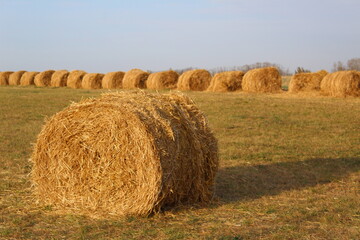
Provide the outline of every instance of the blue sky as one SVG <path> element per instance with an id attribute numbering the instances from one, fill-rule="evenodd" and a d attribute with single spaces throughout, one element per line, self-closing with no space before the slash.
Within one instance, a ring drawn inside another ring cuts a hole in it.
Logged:
<path id="1" fill-rule="evenodd" d="M 230 67 L 267 61 L 279 64 L 292 71 L 299 66 L 315 71 L 321 69 L 330 70 L 335 61 L 343 61 L 360 56 L 360 0 L 354 0 L 184 0 L 180 1 L 170 0 L 155 0 L 151 1 L 139 0 L 126 1 L 104 0 L 0 0 L 0 71 L 15 70 L 42 71 L 48 69 L 80 69 L 90 72 L 126 71 L 133 68 L 156 71 L 192 67 L 209 69 L 219 67 Z"/>

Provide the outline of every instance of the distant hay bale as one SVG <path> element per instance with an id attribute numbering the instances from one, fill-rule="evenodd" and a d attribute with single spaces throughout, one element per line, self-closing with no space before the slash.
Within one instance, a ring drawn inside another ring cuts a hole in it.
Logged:
<path id="1" fill-rule="evenodd" d="M 72 88 L 77 89 L 82 87 L 82 81 L 83 77 L 87 74 L 85 71 L 78 70 L 74 70 L 70 72 L 67 79 L 67 87 L 68 87 Z"/>
<path id="2" fill-rule="evenodd" d="M 50 86 L 52 74 L 56 71 L 52 70 L 48 70 L 46 71 L 40 72 L 40 73 L 36 75 L 34 81 L 35 85 L 39 87 Z"/>
<path id="3" fill-rule="evenodd" d="M 8 81 L 9 81 L 9 85 L 20 85 L 20 81 L 22 76 L 26 71 L 18 71 L 16 72 L 12 72 L 14 73 L 10 74 Z"/>
<path id="4" fill-rule="evenodd" d="M 34 80 L 36 75 L 40 73 L 35 71 L 34 71 L 32 72 L 25 72 L 22 76 L 20 80 L 20 85 L 23 86 L 27 86 L 36 84 L 34 82 Z"/>
<path id="5" fill-rule="evenodd" d="M 218 157 L 217 142 L 208 126 L 206 118 L 188 97 L 172 94 L 167 95 L 153 94 L 137 91 L 135 92 L 107 93 L 96 99 L 87 99 L 71 105 L 53 116 L 46 122 L 38 136 L 31 159 L 33 165 L 31 175 L 34 194 L 40 203 L 53 205 L 59 209 L 67 211 L 74 209 L 81 213 L 94 216 L 115 215 L 147 215 L 165 208 L 182 204 L 205 203 L 211 201 L 214 180 L 218 166 Z"/>
<path id="6" fill-rule="evenodd" d="M 109 72 L 105 74 L 102 80 L 102 88 L 107 89 L 121 89 L 122 87 L 123 80 L 125 73 L 121 71 L 117 71 L 115 72 Z"/>
<path id="7" fill-rule="evenodd" d="M 55 87 L 65 87 L 67 83 L 67 80 L 69 73 L 67 70 L 59 70 L 54 72 L 51 78 L 51 81 L 50 86 Z"/>
<path id="8" fill-rule="evenodd" d="M 177 89 L 180 90 L 187 91 L 191 90 L 196 91 L 203 91 L 207 89 L 209 87 L 211 79 L 211 75 L 207 70 L 201 69 L 197 69 L 193 70 L 187 71 L 180 75 L 177 85 Z"/>
<path id="9" fill-rule="evenodd" d="M 102 85 L 102 80 L 104 76 L 104 74 L 98 73 L 89 73 L 85 75 L 82 80 L 82 88 L 87 89 L 101 89 Z"/>
<path id="10" fill-rule="evenodd" d="M 215 75 L 211 80 L 209 87 L 208 87 L 207 91 L 218 92 L 227 92 L 232 91 L 241 90 L 242 79 L 245 73 L 241 71 L 226 71 L 228 72 L 223 72 L 215 74 Z"/>
<path id="11" fill-rule="evenodd" d="M 125 73 L 123 80 L 123 88 L 126 89 L 133 89 L 138 88 L 142 89 L 146 88 L 146 81 L 149 75 L 149 73 L 141 70 L 139 69 L 133 69 Z"/>
<path id="12" fill-rule="evenodd" d="M 175 89 L 178 81 L 179 75 L 178 73 L 172 70 L 168 70 L 170 71 L 166 71 L 158 72 L 150 74 L 146 82 L 146 87 L 149 89 L 158 89 L 156 90 L 165 89 Z"/>
<path id="13" fill-rule="evenodd" d="M 325 76 L 322 81 L 321 84 L 321 92 L 326 95 L 333 96 L 341 97 L 350 96 L 356 96 L 354 97 L 360 96 L 360 72 L 358 71 L 338 71 L 340 72 L 331 73 Z"/>
<path id="14" fill-rule="evenodd" d="M 251 70 L 246 73 L 243 78 L 242 83 L 242 87 L 243 91 L 248 92 L 277 92 L 281 91 L 281 85 L 282 83 L 280 74 L 277 68 L 273 67 L 268 67 L 264 68 L 260 68 Z"/>
<path id="15" fill-rule="evenodd" d="M 313 73 L 300 73 L 293 75 L 290 81 L 288 89 L 290 93 L 305 92 L 318 91 L 320 90 L 320 86 L 322 79 L 326 76 L 327 72 L 325 70 L 321 70 L 321 71 Z"/>
<path id="16" fill-rule="evenodd" d="M 9 76 L 14 72 L 10 71 L 3 71 L 5 72 L 0 72 L 0 85 L 9 85 Z"/>

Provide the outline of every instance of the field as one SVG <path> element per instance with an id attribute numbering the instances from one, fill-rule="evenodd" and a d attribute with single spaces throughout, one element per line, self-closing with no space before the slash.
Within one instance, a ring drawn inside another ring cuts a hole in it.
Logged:
<path id="1" fill-rule="evenodd" d="M 37 206 L 31 196 L 29 177 L 31 166 L 28 161 L 34 141 L 41 128 L 45 118 L 61 110 L 71 102 L 86 97 L 98 96 L 103 90 L 77 90 L 65 88 L 48 88 L 0 86 L 0 239 L 225 239 L 360 239 L 360 98 L 335 98 L 316 96 L 280 94 L 260 94 L 232 93 L 221 94 L 197 92 L 186 92 L 207 116 L 210 124 L 219 142 L 220 159 L 221 163 L 216 182 L 215 201 L 209 207 L 183 206 L 147 218 L 129 217 L 113 219 L 94 219 L 74 214 L 60 214 L 51 206 Z"/>

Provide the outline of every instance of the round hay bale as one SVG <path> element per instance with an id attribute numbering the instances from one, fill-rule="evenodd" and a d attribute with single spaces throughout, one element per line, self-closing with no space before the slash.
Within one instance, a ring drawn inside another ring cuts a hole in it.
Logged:
<path id="1" fill-rule="evenodd" d="M 125 73 L 121 71 L 115 71 L 117 72 L 112 72 L 106 73 L 102 80 L 102 88 L 107 89 L 121 89 L 122 87 L 123 80 Z"/>
<path id="2" fill-rule="evenodd" d="M 106 93 L 97 99 L 87 99 L 71 105 L 48 120 L 38 136 L 31 159 L 33 165 L 31 175 L 34 193 L 39 202 L 45 204 L 52 204 L 58 208 L 67 211 L 75 209 L 84 214 L 96 216 L 107 215 L 147 215 L 165 208 L 181 204 L 206 203 L 211 200 L 214 180 L 218 165 L 217 142 L 208 126 L 206 118 L 188 97 L 180 95 L 164 95 L 139 92 Z"/>
<path id="3" fill-rule="evenodd" d="M 320 86 L 322 79 L 326 76 L 327 72 L 325 70 L 321 70 L 321 71 L 313 73 L 299 73 L 292 76 L 290 81 L 289 84 L 288 90 L 290 93 L 305 92 L 318 91 L 320 90 Z"/>
<path id="4" fill-rule="evenodd" d="M 82 81 L 83 77 L 87 74 L 87 72 L 80 70 L 74 70 L 70 72 L 67 79 L 67 87 L 68 87 L 72 88 L 77 89 L 82 87 Z"/>
<path id="5" fill-rule="evenodd" d="M 18 71 L 16 72 L 12 72 L 14 73 L 10 74 L 8 81 L 9 81 L 9 85 L 20 85 L 20 81 L 22 76 L 26 71 Z"/>
<path id="6" fill-rule="evenodd" d="M 212 79 L 208 88 L 207 91 L 218 92 L 227 92 L 232 91 L 241 90 L 242 79 L 245 73 L 241 71 L 226 71 L 228 72 L 223 72 L 215 74 L 215 75 Z"/>
<path id="7" fill-rule="evenodd" d="M 104 74 L 98 73 L 88 73 L 83 77 L 82 82 L 82 88 L 87 89 L 101 89 L 102 85 L 102 80 L 104 76 Z"/>
<path id="8" fill-rule="evenodd" d="M 360 72 L 356 71 L 338 71 L 340 72 L 331 73 L 325 76 L 322 81 L 321 84 L 321 92 L 325 95 L 341 97 L 352 96 L 356 96 L 354 97 L 360 96 Z"/>
<path id="9" fill-rule="evenodd" d="M 146 88 L 146 81 L 149 75 L 149 73 L 141 70 L 139 69 L 133 69 L 125 73 L 123 80 L 123 88 L 126 89 L 133 89 L 138 88 L 142 89 Z"/>
<path id="10" fill-rule="evenodd" d="M 201 69 L 197 69 L 193 70 L 187 71 L 180 75 L 177 85 L 177 89 L 180 90 L 186 91 L 190 90 L 197 91 L 202 91 L 206 90 L 209 86 L 211 81 L 211 75 L 207 70 Z"/>
<path id="11" fill-rule="evenodd" d="M 248 92 L 277 92 L 281 91 L 281 85 L 282 83 L 281 76 L 277 68 L 273 67 L 265 67 L 267 68 L 263 68 L 253 69 L 247 72 L 244 76 L 242 80 L 242 87 L 243 91 Z"/>
<path id="12" fill-rule="evenodd" d="M 40 73 L 36 75 L 34 81 L 35 85 L 39 87 L 50 86 L 52 74 L 56 71 L 52 70 L 48 70 L 46 71 L 40 72 Z"/>
<path id="13" fill-rule="evenodd" d="M 10 71 L 3 71 L 5 72 L 0 72 L 0 85 L 9 85 L 9 76 L 14 72 Z"/>
<path id="14" fill-rule="evenodd" d="M 158 90 L 163 89 L 175 89 L 178 81 L 179 75 L 178 73 L 172 70 L 168 70 L 170 71 L 166 71 L 158 72 L 150 74 L 146 82 L 146 87 L 149 89 L 154 89 Z"/>
<path id="15" fill-rule="evenodd" d="M 20 85 L 23 86 L 27 86 L 36 84 L 34 82 L 34 80 L 36 75 L 40 73 L 35 71 L 34 71 L 32 72 L 25 72 L 22 76 L 20 80 Z"/>
<path id="16" fill-rule="evenodd" d="M 67 80 L 69 73 L 67 70 L 59 70 L 54 72 L 51 78 L 51 81 L 50 86 L 55 87 L 65 87 L 67 83 Z"/>

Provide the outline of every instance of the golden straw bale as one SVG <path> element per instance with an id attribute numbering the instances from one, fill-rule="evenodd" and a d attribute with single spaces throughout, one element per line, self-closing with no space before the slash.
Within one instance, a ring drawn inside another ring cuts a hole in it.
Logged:
<path id="1" fill-rule="evenodd" d="M 170 71 L 166 71 L 158 72 L 150 74 L 146 82 L 146 87 L 149 89 L 159 89 L 157 90 L 164 89 L 172 89 L 176 88 L 177 82 L 179 77 L 178 73 L 172 70 L 168 70 Z"/>
<path id="2" fill-rule="evenodd" d="M 51 78 L 51 81 L 50 86 L 57 87 L 65 87 L 67 83 L 67 80 L 69 73 L 67 70 L 57 70 L 59 71 L 55 71 Z"/>
<path id="3" fill-rule="evenodd" d="M 79 70 L 74 70 L 70 72 L 67 79 L 67 87 L 73 88 L 77 89 L 82 87 L 82 81 L 83 77 L 87 74 L 85 71 Z"/>
<path id="4" fill-rule="evenodd" d="M 300 73 L 293 75 L 290 81 L 288 89 L 290 93 L 303 92 L 319 91 L 320 90 L 320 86 L 322 79 L 326 76 L 327 72 L 325 70 L 321 70 L 321 71 L 313 73 Z"/>
<path id="5" fill-rule="evenodd" d="M 5 72 L 0 72 L 0 85 L 9 85 L 9 76 L 14 72 L 10 71 L 3 71 Z"/>
<path id="6" fill-rule="evenodd" d="M 35 85 L 39 87 L 50 86 L 52 74 L 56 71 L 52 70 L 48 70 L 46 71 L 40 72 L 40 73 L 36 75 L 34 81 Z"/>
<path id="7" fill-rule="evenodd" d="M 34 195 L 40 203 L 53 205 L 57 208 L 66 212 L 74 211 L 91 216 L 122 215 L 148 215 L 166 208 L 182 204 L 207 203 L 211 200 L 214 180 L 218 165 L 218 155 L 217 142 L 210 129 L 205 117 L 188 97 L 174 94 L 162 95 L 136 91 L 134 92 L 108 93 L 96 99 L 87 99 L 71 105 L 53 116 L 46 122 L 37 138 L 31 158 L 32 166 L 31 177 Z"/>
<path id="8" fill-rule="evenodd" d="M 106 73 L 102 80 L 102 88 L 107 89 L 118 89 L 122 88 L 122 84 L 125 73 L 121 71 L 115 71 L 117 72 L 112 72 Z"/>
<path id="9" fill-rule="evenodd" d="M 9 85 L 20 85 L 20 81 L 22 76 L 26 71 L 19 71 L 12 73 L 9 77 L 8 82 L 9 80 Z"/>
<path id="10" fill-rule="evenodd" d="M 196 70 L 192 70 L 184 72 L 179 78 L 177 85 L 177 89 L 180 90 L 186 91 L 191 90 L 198 91 L 202 91 L 206 90 L 209 86 L 211 81 L 211 75 L 207 70 L 201 69 L 194 69 Z"/>
<path id="11" fill-rule="evenodd" d="M 326 95 L 333 96 L 343 97 L 348 96 L 360 96 L 360 72 L 358 71 L 337 71 L 339 72 L 331 73 L 329 74 L 324 77 L 321 83 L 321 92 Z"/>
<path id="12" fill-rule="evenodd" d="M 101 89 L 102 85 L 102 80 L 104 76 L 104 74 L 98 73 L 88 73 L 83 77 L 82 84 L 82 88 L 87 89 Z"/>
<path id="13" fill-rule="evenodd" d="M 133 69 L 125 73 L 123 80 L 123 88 L 126 89 L 130 89 L 139 88 L 141 89 L 146 88 L 146 81 L 149 75 L 149 73 L 141 70 L 139 69 Z"/>
<path id="14" fill-rule="evenodd" d="M 243 91 L 248 92 L 277 92 L 281 91 L 281 86 L 282 82 L 280 74 L 277 68 L 273 67 L 268 67 L 264 68 L 260 68 L 251 70 L 246 73 L 243 78 L 242 83 L 242 87 Z"/>
<path id="15" fill-rule="evenodd" d="M 228 72 L 223 72 L 215 74 L 215 75 L 211 80 L 210 84 L 207 90 L 207 91 L 218 92 L 225 92 L 232 91 L 241 90 L 241 87 L 242 79 L 245 73 L 241 71 L 226 71 Z"/>
<path id="16" fill-rule="evenodd" d="M 35 71 L 34 71 L 32 72 L 25 72 L 22 76 L 20 80 L 20 85 L 23 86 L 27 86 L 36 84 L 34 82 L 34 80 L 36 75 L 40 73 Z"/>

